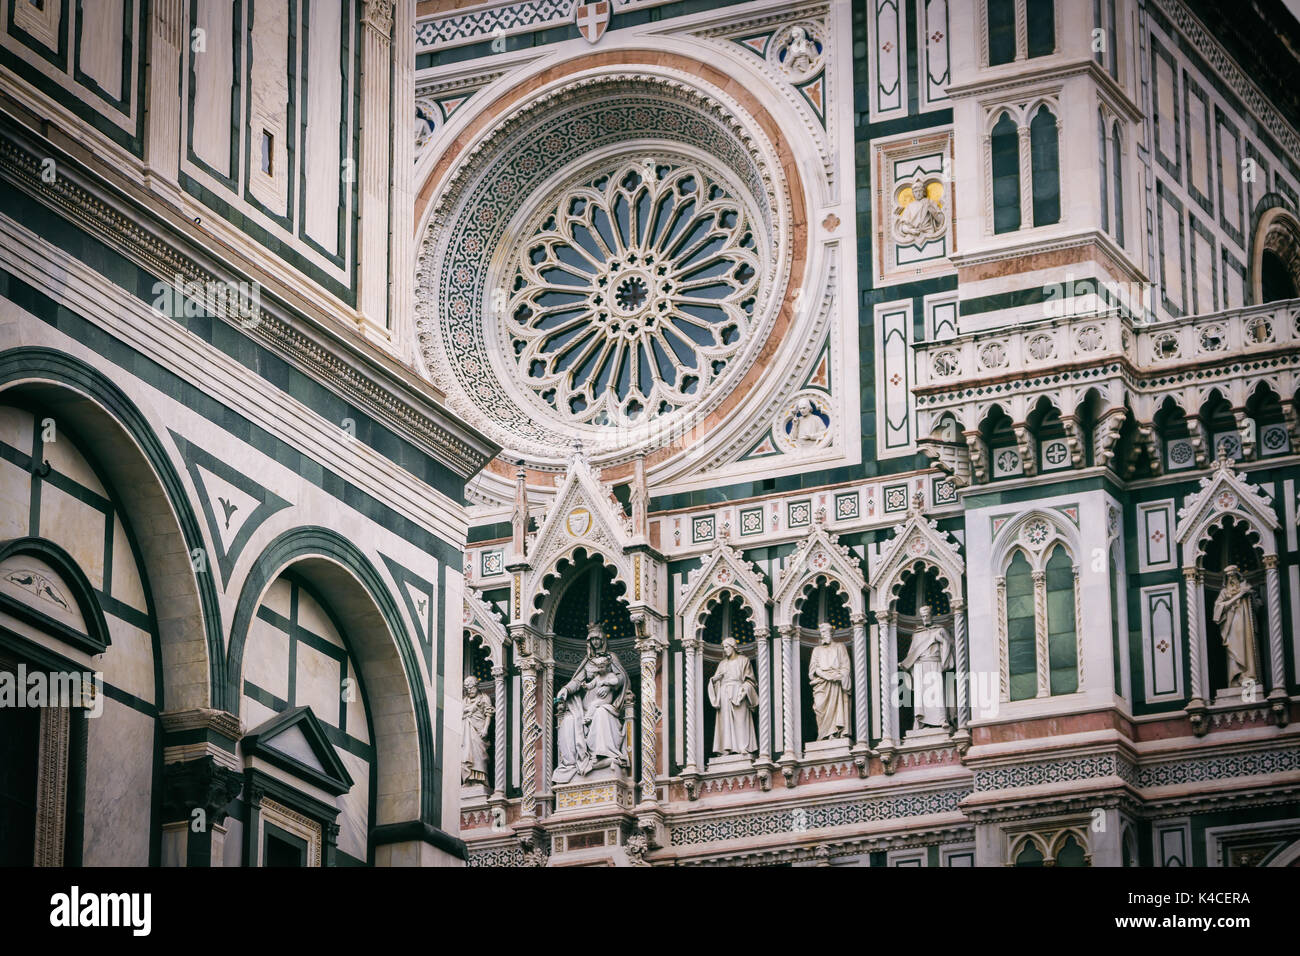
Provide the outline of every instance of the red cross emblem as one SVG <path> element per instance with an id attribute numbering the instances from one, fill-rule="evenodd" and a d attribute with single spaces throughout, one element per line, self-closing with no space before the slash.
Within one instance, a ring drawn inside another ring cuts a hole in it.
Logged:
<path id="1" fill-rule="evenodd" d="M 608 27 L 611 17 L 611 0 L 598 0 L 598 2 L 587 2 L 579 3 L 575 9 L 575 21 L 579 31 L 583 37 L 593 44 L 599 41 Z"/>

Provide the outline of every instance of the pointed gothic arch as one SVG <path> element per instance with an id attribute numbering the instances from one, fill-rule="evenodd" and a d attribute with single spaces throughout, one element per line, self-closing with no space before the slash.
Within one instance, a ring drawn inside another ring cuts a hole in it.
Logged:
<path id="1" fill-rule="evenodd" d="M 1204 719 L 1205 703 L 1213 689 L 1209 685 L 1206 606 L 1206 548 L 1214 532 L 1238 524 L 1254 534 L 1264 569 L 1267 612 L 1268 697 L 1273 718 L 1280 725 L 1285 725 L 1288 715 L 1284 670 L 1283 631 L 1277 533 L 1281 526 L 1274 511 L 1272 498 L 1261 488 L 1250 483 L 1225 454 L 1220 456 L 1211 474 L 1202 478 L 1197 492 L 1187 498 L 1178 515 L 1175 536 L 1180 548 L 1188 609 L 1188 644 L 1191 685 L 1187 708 L 1197 734 L 1206 733 L 1210 727 Z"/>
<path id="2" fill-rule="evenodd" d="M 870 592 L 879 630 L 878 665 L 884 675 L 895 672 L 898 644 L 896 603 L 904 578 L 910 572 L 920 575 L 927 568 L 934 568 L 941 582 L 946 582 L 951 602 L 956 672 L 957 735 L 960 747 L 967 740 L 970 715 L 966 677 L 970 672 L 964 585 L 965 564 L 951 535 L 938 529 L 937 522 L 923 516 L 920 494 L 914 497 L 904 520 L 895 526 L 893 535 L 881 549 L 870 569 Z M 894 697 L 881 695 L 879 710 L 883 738 L 893 741 L 898 735 L 898 709 L 891 703 Z"/>
<path id="3" fill-rule="evenodd" d="M 721 603 L 735 599 L 748 611 L 754 626 L 754 650 L 758 687 L 758 750 L 756 765 L 762 770 L 771 760 L 772 745 L 771 732 L 770 630 L 767 619 L 768 589 L 758 569 L 724 538 L 705 556 L 700 567 L 688 574 L 682 601 L 681 638 L 685 656 L 686 763 L 683 772 L 691 799 L 697 795 L 696 778 L 706 762 L 701 734 L 704 726 L 703 629 L 711 611 Z"/>

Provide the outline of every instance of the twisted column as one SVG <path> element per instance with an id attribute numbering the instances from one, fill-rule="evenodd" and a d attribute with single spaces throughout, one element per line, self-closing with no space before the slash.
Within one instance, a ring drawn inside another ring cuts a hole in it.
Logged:
<path id="1" fill-rule="evenodd" d="M 541 731 L 537 711 L 537 690 L 539 663 L 532 655 L 521 657 L 519 664 L 521 675 L 521 738 L 521 817 L 532 818 L 536 817 L 537 761 L 537 746 Z"/>
<path id="2" fill-rule="evenodd" d="M 1270 696 L 1277 695 L 1285 696 L 1283 641 L 1280 580 L 1277 555 L 1272 554 L 1263 556 L 1266 580 L 1270 662 L 1269 685 Z"/>
<path id="3" fill-rule="evenodd" d="M 697 773 L 703 764 L 702 756 L 699 751 L 699 730 L 701 722 L 701 691 L 697 677 L 702 646 L 702 641 L 697 637 L 683 638 L 682 644 L 685 658 L 684 667 L 684 679 L 686 742 L 686 765 L 683 769 L 683 773 Z"/>
<path id="4" fill-rule="evenodd" d="M 766 628 L 758 628 L 754 631 L 757 651 L 757 659 L 759 702 L 759 753 L 758 758 L 760 762 L 770 762 L 772 749 L 771 712 L 772 708 L 770 666 L 770 630 Z"/>
<path id="5" fill-rule="evenodd" d="M 1048 630 L 1045 571 L 1041 570 L 1033 570 L 1032 575 L 1034 594 L 1037 697 L 1050 696 Z"/>
<path id="6" fill-rule="evenodd" d="M 641 800 L 643 804 L 657 804 L 655 779 L 657 762 L 656 749 L 656 736 L 660 710 L 657 704 L 658 697 L 656 680 L 659 648 L 658 642 L 652 639 L 645 639 L 636 641 L 640 664 L 641 728 Z"/>
<path id="7" fill-rule="evenodd" d="M 781 639 L 783 676 L 782 685 L 783 724 L 784 745 L 781 760 L 797 760 L 799 755 L 794 726 L 794 681 L 793 675 L 794 641 L 796 630 L 795 625 L 785 625 L 780 628 Z"/>
<path id="8" fill-rule="evenodd" d="M 1000 701 L 1005 702 L 1009 701 L 1009 648 L 1007 614 L 1006 583 L 1004 576 L 999 576 L 995 579 L 996 593 L 996 612 L 998 632 L 999 656 L 999 679 Z"/>
<path id="9" fill-rule="evenodd" d="M 493 779 L 494 787 L 493 798 L 504 798 L 507 769 L 507 692 L 505 678 L 505 667 L 497 666 L 491 670 L 494 681 L 495 719 L 494 732 L 494 762 Z"/>
<path id="10" fill-rule="evenodd" d="M 1073 569 L 1073 586 L 1076 650 L 1077 680 L 1077 689 L 1083 691 L 1085 686 L 1085 667 L 1082 606 L 1081 602 L 1080 573 L 1077 564 Z M 1050 657 L 1048 662 L 1050 670 Z"/>
<path id="11" fill-rule="evenodd" d="M 971 718 L 969 696 L 969 683 L 971 675 L 969 660 L 967 626 L 967 619 L 964 602 L 955 600 L 952 606 L 954 614 L 954 638 L 957 673 L 956 682 L 957 730 L 968 728 Z"/>
<path id="12" fill-rule="evenodd" d="M 866 637 L 866 613 L 854 613 L 851 619 L 852 627 L 852 647 L 854 678 L 854 743 L 865 744 L 869 738 L 869 703 L 867 689 L 871 683 L 868 667 L 868 651 Z"/>
<path id="13" fill-rule="evenodd" d="M 893 678 L 893 656 L 892 648 L 896 624 L 896 614 L 891 610 L 880 623 L 878 629 L 878 654 L 880 671 L 881 723 L 882 738 L 880 742 L 880 748 L 892 747 L 895 741 L 896 710 L 891 685 Z"/>
<path id="14" fill-rule="evenodd" d="M 1204 692 L 1202 676 L 1202 657 L 1201 610 L 1203 603 L 1201 571 L 1197 568 L 1184 568 L 1184 573 L 1186 588 L 1190 682 L 1190 703 L 1201 703 L 1204 699 Z"/>

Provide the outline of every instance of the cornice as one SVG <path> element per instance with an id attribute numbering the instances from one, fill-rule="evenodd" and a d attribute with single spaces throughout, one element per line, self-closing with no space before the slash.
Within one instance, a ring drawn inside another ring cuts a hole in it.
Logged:
<path id="1" fill-rule="evenodd" d="M 473 476 L 498 450 L 496 445 L 442 408 L 428 385 L 362 340 L 351 341 L 296 311 L 259 285 L 260 307 L 256 323 L 223 313 L 219 318 L 270 349 L 322 385 L 371 414 L 463 478 Z M 164 220 L 84 169 L 74 158 L 65 154 L 56 157 L 57 177 L 50 184 L 41 179 L 41 161 L 53 151 L 52 146 L 0 113 L 0 178 L 74 225 L 101 240 L 163 282 L 179 274 L 187 282 L 251 283 L 245 272 L 222 261 Z"/>

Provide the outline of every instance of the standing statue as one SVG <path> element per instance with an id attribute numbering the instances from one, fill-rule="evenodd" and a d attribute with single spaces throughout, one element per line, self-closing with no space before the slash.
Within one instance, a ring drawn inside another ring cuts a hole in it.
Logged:
<path id="1" fill-rule="evenodd" d="M 623 713 L 629 679 L 626 671 L 616 657 L 609 653 L 599 625 L 592 625 L 589 631 L 588 652 L 570 679 L 555 696 L 555 704 L 562 709 L 559 714 L 556 743 L 558 751 L 557 765 L 552 775 L 552 782 L 560 784 L 586 776 L 596 769 L 629 766 L 623 727 Z"/>
<path id="2" fill-rule="evenodd" d="M 1216 599 L 1213 610 L 1213 617 L 1219 628 L 1220 636 L 1227 653 L 1227 674 L 1229 687 L 1241 686 L 1245 683 L 1257 681 L 1259 676 L 1256 663 L 1255 618 L 1253 605 L 1254 589 L 1248 584 L 1237 566 L 1231 565 L 1224 569 L 1224 584 Z"/>
<path id="3" fill-rule="evenodd" d="M 488 697 L 480 693 L 475 678 L 467 676 L 464 681 L 463 714 L 461 745 L 462 784 L 487 786 L 487 734 L 495 710 Z"/>
<path id="4" fill-rule="evenodd" d="M 511 519 L 512 531 L 512 545 L 515 556 L 521 558 L 525 556 L 526 542 L 529 520 L 528 502 L 526 484 L 526 473 L 521 465 L 516 474 L 516 490 Z"/>
<path id="5" fill-rule="evenodd" d="M 832 643 L 832 626 L 825 622 L 820 625 L 820 644 L 812 650 L 808 668 L 809 679 L 813 692 L 813 702 L 818 728 L 818 740 L 846 736 L 850 725 L 849 695 L 851 688 L 851 666 L 848 651 L 842 643 Z"/>
<path id="6" fill-rule="evenodd" d="M 708 685 L 709 702 L 717 710 L 712 751 L 716 754 L 752 754 L 757 748 L 753 712 L 758 702 L 758 693 L 752 663 L 748 658 L 737 653 L 737 642 L 732 636 L 723 640 L 724 659 L 720 662 Z"/>
<path id="7" fill-rule="evenodd" d="M 929 727 L 945 728 L 949 726 L 946 692 L 945 673 L 953 667 L 953 642 L 946 628 L 931 625 L 932 612 L 930 606 L 922 606 L 919 610 L 922 626 L 913 633 L 909 650 L 901 666 L 911 671 L 914 729 Z"/>

